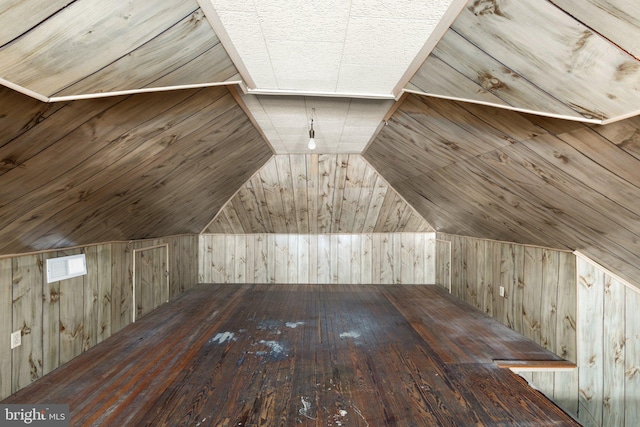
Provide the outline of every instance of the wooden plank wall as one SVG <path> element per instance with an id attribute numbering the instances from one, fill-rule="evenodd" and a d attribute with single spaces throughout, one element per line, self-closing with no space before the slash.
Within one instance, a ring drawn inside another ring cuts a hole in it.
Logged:
<path id="1" fill-rule="evenodd" d="M 435 233 L 388 233 L 384 234 L 339 234 L 317 235 L 263 234 L 235 235 L 207 234 L 200 235 L 200 282 L 215 283 L 273 283 L 286 284 L 305 283 L 374 284 L 432 284 L 435 280 Z"/>
<path id="2" fill-rule="evenodd" d="M 640 318 L 636 315 L 640 310 L 640 295 L 635 286 L 624 282 L 585 258 L 561 251 L 438 233 L 438 239 L 452 241 L 452 291 L 455 295 L 568 360 L 577 362 L 578 369 L 570 371 L 544 372 L 522 372 L 522 376 L 586 426 L 640 426 L 640 411 L 637 400 L 640 395 Z M 436 270 L 448 258 L 436 256 Z M 499 298 L 498 288 L 505 286 L 505 298 Z"/>
<path id="3" fill-rule="evenodd" d="M 640 310 L 640 293 L 632 286 L 615 277 L 586 258 L 577 256 L 578 282 L 578 298 L 580 302 L 578 313 L 579 361 L 579 420 L 586 426 L 640 426 L 640 406 L 637 401 L 640 394 L 640 318 L 637 314 Z"/>
<path id="4" fill-rule="evenodd" d="M 577 361 L 576 348 L 576 329 L 575 257 L 571 252 L 553 250 L 537 247 L 438 233 L 437 239 L 451 241 L 451 280 L 452 294 L 562 357 L 573 362 Z M 501 297 L 498 290 L 502 286 L 505 290 L 505 296 Z M 437 260 L 437 264 L 446 262 L 446 258 Z"/>
<path id="5" fill-rule="evenodd" d="M 452 294 L 567 360 L 578 362 L 578 350 L 576 326 L 577 312 L 576 272 L 575 257 L 572 253 L 531 246 L 437 233 L 437 241 L 451 241 L 451 288 Z M 539 372 L 528 374 L 526 378 L 569 413 L 577 415 L 578 411 L 578 370 L 556 372 Z M 447 251 L 437 251 L 436 271 L 446 268 L 440 265 L 449 261 Z M 505 287 L 505 296 L 500 298 L 499 287 Z"/>
<path id="6" fill-rule="evenodd" d="M 640 395 L 640 320 L 637 314 L 640 309 L 640 294 L 635 286 L 616 277 L 584 256 L 578 256 L 576 260 L 578 309 L 577 316 L 578 372 L 555 372 L 555 385 L 553 373 L 520 373 L 537 388 L 566 409 L 566 402 L 573 402 L 579 421 L 586 427 L 628 427 L 640 425 L 640 407 L 637 400 Z M 561 389 L 557 383 L 559 376 L 566 385 Z"/>
<path id="7" fill-rule="evenodd" d="M 170 296 L 174 297 L 197 283 L 197 263 L 198 237 L 194 235 L 185 235 L 147 241 L 137 241 L 126 243 L 108 243 L 58 251 L 30 254 L 0 259 L 0 333 L 3 338 L 0 342 L 0 398 L 6 397 L 105 339 L 132 321 L 132 281 L 133 250 L 160 244 L 169 244 L 169 276 Z M 87 261 L 87 275 L 57 282 L 46 283 L 46 258 L 84 253 Z M 22 345 L 11 351 L 9 333 L 18 330 L 22 333 Z"/>
<path id="8" fill-rule="evenodd" d="M 249 233 L 358 233 L 430 232 L 435 231 L 360 155 L 336 154 L 275 155 L 251 179 L 246 182 L 217 215 L 204 232 L 240 234 Z"/>
<path id="9" fill-rule="evenodd" d="M 437 239 L 436 238 L 435 245 L 436 250 L 435 255 L 436 260 L 435 271 L 435 284 L 443 287 L 451 291 L 451 268 L 452 246 L 450 241 Z"/>

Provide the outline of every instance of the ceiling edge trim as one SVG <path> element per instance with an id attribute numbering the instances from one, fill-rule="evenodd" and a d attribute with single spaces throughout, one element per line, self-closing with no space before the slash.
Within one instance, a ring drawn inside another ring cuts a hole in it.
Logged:
<path id="1" fill-rule="evenodd" d="M 604 124 L 608 121 L 612 120 L 614 121 L 620 119 L 607 119 L 605 120 L 591 119 L 584 117 L 569 116 L 541 111 L 532 110 L 488 102 L 450 96 L 435 94 L 408 89 L 403 89 L 403 92 L 429 97 L 482 105 L 528 114 L 547 117 L 592 124 Z M 640 114 L 639 112 L 635 114 Z"/>
<path id="2" fill-rule="evenodd" d="M 334 97 L 353 98 L 370 99 L 393 100 L 397 98 L 391 94 L 356 93 L 346 92 L 307 91 L 271 89 L 255 89 L 247 88 L 245 93 L 253 95 L 267 95 L 302 96 L 325 97 Z"/>
<path id="3" fill-rule="evenodd" d="M 255 89 L 256 85 L 246 66 L 242 60 L 223 24 L 212 3 L 211 0 L 196 0 L 206 17 L 214 32 L 218 37 L 222 45 L 244 81 L 248 87 Z"/>
<path id="4" fill-rule="evenodd" d="M 248 107 L 234 86 L 228 87 L 229 91 L 236 101 L 240 107 L 245 113 L 253 125 L 264 140 L 268 145 L 271 150 L 272 154 L 275 155 L 276 151 L 271 143 L 267 137 L 264 133 L 262 127 L 258 123 Z"/>
<path id="5" fill-rule="evenodd" d="M 430 35 L 425 43 L 393 89 L 392 92 L 396 100 L 400 97 L 404 88 L 427 59 L 437 44 L 447 31 L 461 12 L 464 7 L 467 3 L 467 0 L 453 0 L 446 12 L 443 15 Z"/>
<path id="6" fill-rule="evenodd" d="M 51 102 L 49 98 L 45 96 L 31 90 L 18 85 L 2 78 L 0 78 L 0 84 L 11 89 L 28 96 L 36 99 L 43 102 Z"/>
<path id="7" fill-rule="evenodd" d="M 575 254 L 573 249 L 564 249 L 556 247 L 539 245 L 538 244 L 522 243 L 514 241 L 495 239 L 484 237 L 480 237 L 440 231 L 437 231 L 437 234 L 445 236 L 455 236 L 468 239 L 483 240 L 483 241 L 499 243 L 499 244 L 516 245 L 533 248 L 537 248 L 545 250 L 550 250 L 559 252 Z M 449 241 L 444 239 L 443 241 Z"/>
<path id="8" fill-rule="evenodd" d="M 187 89 L 202 88 L 220 86 L 232 86 L 240 83 L 240 81 L 227 81 L 223 82 L 207 83 L 159 87 L 146 88 L 117 91 L 86 94 L 53 97 L 49 98 L 49 102 L 59 102 L 81 100 L 92 99 L 116 96 L 128 95 L 144 93 L 161 92 Z"/>
<path id="9" fill-rule="evenodd" d="M 386 125 L 388 121 L 393 115 L 404 101 L 407 96 L 408 96 L 408 92 L 403 92 L 400 96 L 383 117 L 382 121 L 378 125 L 373 133 L 371 137 L 365 146 L 360 153 L 362 156 L 375 140 Z"/>
<path id="10" fill-rule="evenodd" d="M 604 120 L 599 124 L 605 125 L 613 123 L 619 121 L 627 119 L 640 115 L 640 110 L 635 111 L 627 113 L 619 116 L 613 117 Z"/>

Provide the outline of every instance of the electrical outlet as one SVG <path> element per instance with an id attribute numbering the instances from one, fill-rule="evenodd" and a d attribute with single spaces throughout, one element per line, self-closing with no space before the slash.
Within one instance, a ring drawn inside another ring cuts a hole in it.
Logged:
<path id="1" fill-rule="evenodd" d="M 12 333 L 11 334 L 11 349 L 13 349 L 21 345 L 21 331 L 19 330 Z"/>
<path id="2" fill-rule="evenodd" d="M 505 295 L 505 288 L 502 286 L 500 286 L 499 289 L 499 295 L 502 297 L 506 296 Z"/>

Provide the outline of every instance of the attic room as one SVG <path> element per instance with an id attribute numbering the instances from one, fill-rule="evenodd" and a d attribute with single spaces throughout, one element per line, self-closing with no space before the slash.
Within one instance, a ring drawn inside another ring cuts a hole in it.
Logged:
<path id="1" fill-rule="evenodd" d="M 68 405 L 70 425 L 312 425 L 316 426 L 533 425 L 640 426 L 640 101 L 640 6 L 621 0 L 569 0 L 287 1 L 174 0 L 170 1 L 0 0 L 0 351 L 0 405 Z"/>

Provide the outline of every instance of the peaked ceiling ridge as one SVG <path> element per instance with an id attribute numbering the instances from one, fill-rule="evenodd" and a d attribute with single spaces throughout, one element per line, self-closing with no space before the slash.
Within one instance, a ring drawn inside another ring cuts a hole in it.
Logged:
<path id="1" fill-rule="evenodd" d="M 240 3 L 228 0 L 196 0 L 246 83 L 246 93 L 261 95 L 280 95 L 358 97 L 380 99 L 392 99 L 400 96 L 405 85 L 461 11 L 468 0 L 432 0 L 407 8 L 405 4 L 388 3 L 384 5 L 355 2 L 337 2 L 329 7 L 302 2 L 294 10 L 262 0 L 257 0 L 251 3 Z M 371 72 L 372 67 L 380 72 Z"/>
<path id="2" fill-rule="evenodd" d="M 265 233 L 290 234 L 351 234 L 401 232 L 435 232 L 434 228 L 359 154 L 293 154 L 289 155 L 275 155 L 243 185 L 235 193 L 215 215 L 213 219 L 201 234 L 242 234 Z"/>

